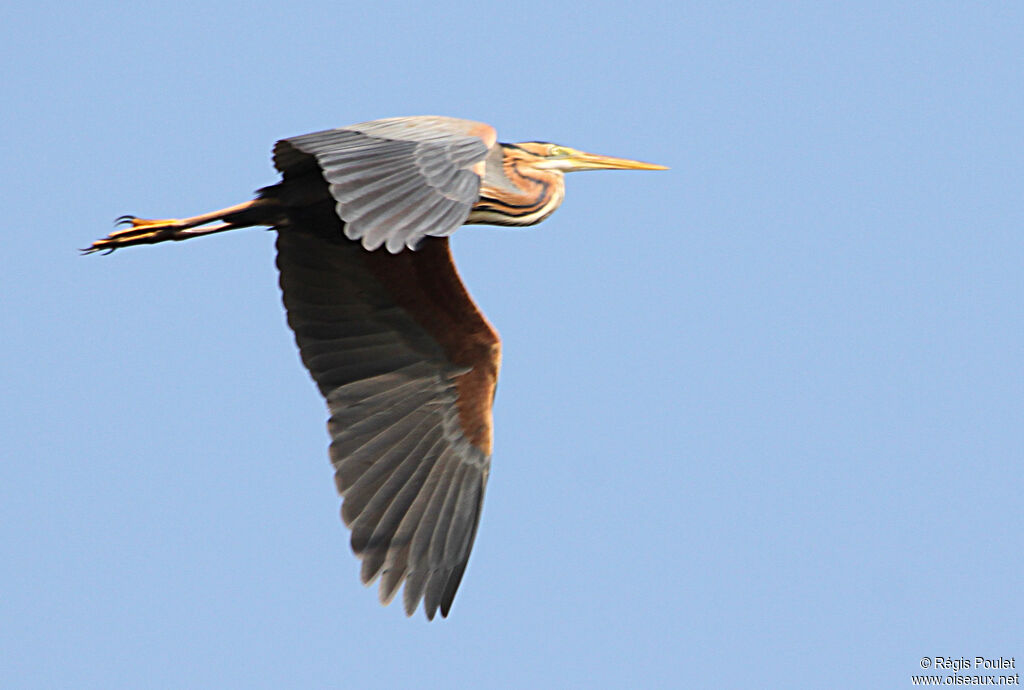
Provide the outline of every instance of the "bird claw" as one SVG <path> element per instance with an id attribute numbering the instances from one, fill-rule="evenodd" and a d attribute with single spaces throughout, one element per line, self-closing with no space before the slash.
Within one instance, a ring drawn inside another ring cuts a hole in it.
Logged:
<path id="1" fill-rule="evenodd" d="M 93 247 L 79 249 L 82 255 L 87 255 L 95 253 L 101 252 L 105 255 L 108 255 L 114 252 L 118 248 L 116 247 L 104 248 L 100 246 L 91 246 Z"/>
<path id="2" fill-rule="evenodd" d="M 114 231 L 106 237 L 96 241 L 88 248 L 81 251 L 86 254 L 102 251 L 108 254 L 119 248 L 140 244 L 148 244 L 174 238 L 180 229 L 180 221 L 176 219 L 161 219 L 157 220 L 143 219 L 130 215 L 124 215 L 115 220 L 115 226 L 130 226 L 123 229 Z"/>

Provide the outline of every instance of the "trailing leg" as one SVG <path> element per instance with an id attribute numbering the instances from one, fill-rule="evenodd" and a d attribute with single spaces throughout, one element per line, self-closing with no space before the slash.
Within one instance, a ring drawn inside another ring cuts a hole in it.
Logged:
<path id="1" fill-rule="evenodd" d="M 157 243 L 165 241 L 179 241 L 240 228 L 255 226 L 274 226 L 281 218 L 281 207 L 275 200 L 263 198 L 257 199 L 201 215 L 180 219 L 144 219 L 131 216 L 122 216 L 117 223 L 129 226 L 92 243 L 84 252 L 111 251 L 128 246 Z"/>

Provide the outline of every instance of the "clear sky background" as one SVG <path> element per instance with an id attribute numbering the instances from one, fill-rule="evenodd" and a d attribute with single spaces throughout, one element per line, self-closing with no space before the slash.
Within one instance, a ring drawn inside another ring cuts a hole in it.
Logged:
<path id="1" fill-rule="evenodd" d="M 1024 441 L 1024 5 L 1017 3 L 527 2 L 7 3 L 0 11 L 0 168 L 4 269 L 0 274 L 0 684 L 5 688 L 564 687 L 907 688 L 923 655 L 1024 657 L 1021 460 Z M 326 455 L 325 409 L 296 353 L 278 297 L 271 233 L 253 230 L 87 258 L 76 255 L 123 213 L 157 217 L 191 214 L 246 200 L 255 188 L 275 182 L 268 151 L 278 138 L 380 117 L 439 113 L 491 122 L 505 141 L 538 139 L 672 166 L 671 172 L 572 174 L 564 207 L 535 229 L 461 229 L 452 242 L 464 281 L 505 340 L 496 408 L 496 451 L 476 547 L 449 620 L 408 619 L 359 584 Z"/>

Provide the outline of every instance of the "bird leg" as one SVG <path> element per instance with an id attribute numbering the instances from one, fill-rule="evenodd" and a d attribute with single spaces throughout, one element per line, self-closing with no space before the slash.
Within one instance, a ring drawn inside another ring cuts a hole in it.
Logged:
<path id="1" fill-rule="evenodd" d="M 179 241 L 254 225 L 273 225 L 274 214 L 265 212 L 264 207 L 273 206 L 273 202 L 261 198 L 208 213 L 181 219 L 143 219 L 128 215 L 117 218 L 117 224 L 129 226 L 92 243 L 90 247 L 81 251 L 86 254 L 105 250 L 110 252 L 123 247 L 167 241 Z M 215 225 L 208 224 L 219 220 L 226 222 Z"/>

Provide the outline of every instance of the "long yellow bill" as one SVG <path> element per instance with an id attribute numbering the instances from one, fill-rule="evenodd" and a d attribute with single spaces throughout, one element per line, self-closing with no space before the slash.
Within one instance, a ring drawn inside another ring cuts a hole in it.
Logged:
<path id="1" fill-rule="evenodd" d="M 571 171 L 594 170 L 668 170 L 667 166 L 620 158 L 582 152 L 578 152 L 568 157 L 565 161 L 571 164 Z"/>

